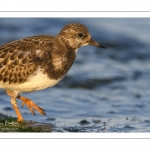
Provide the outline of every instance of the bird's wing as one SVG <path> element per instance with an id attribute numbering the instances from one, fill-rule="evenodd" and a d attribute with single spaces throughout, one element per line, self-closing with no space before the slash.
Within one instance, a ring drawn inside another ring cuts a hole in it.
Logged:
<path id="1" fill-rule="evenodd" d="M 35 72 L 37 68 L 42 62 L 42 58 L 43 54 L 47 56 L 46 51 L 48 50 L 52 43 L 53 42 L 52 37 L 48 36 L 33 36 L 35 37 L 31 37 L 11 42 L 0 47 L 0 82 L 3 83 L 16 84 L 25 82 L 30 75 Z"/>

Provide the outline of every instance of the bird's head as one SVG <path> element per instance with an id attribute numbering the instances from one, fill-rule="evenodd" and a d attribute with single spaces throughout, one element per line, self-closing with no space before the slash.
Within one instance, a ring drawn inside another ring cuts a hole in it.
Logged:
<path id="1" fill-rule="evenodd" d="M 76 49 L 80 48 L 81 46 L 90 45 L 96 46 L 101 48 L 105 48 L 105 47 L 93 39 L 90 34 L 87 28 L 87 27 L 82 24 L 76 23 L 72 23 L 67 25 L 60 31 L 61 32 L 57 35 L 65 41 L 65 43 L 66 43 L 73 48 Z"/>

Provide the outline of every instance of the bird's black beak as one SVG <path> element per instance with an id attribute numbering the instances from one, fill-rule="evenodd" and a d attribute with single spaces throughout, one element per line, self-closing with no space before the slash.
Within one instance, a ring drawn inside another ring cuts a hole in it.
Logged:
<path id="1" fill-rule="evenodd" d="M 105 48 L 103 45 L 98 43 L 98 42 L 91 38 L 89 42 L 89 46 L 90 45 L 96 46 L 101 48 Z"/>

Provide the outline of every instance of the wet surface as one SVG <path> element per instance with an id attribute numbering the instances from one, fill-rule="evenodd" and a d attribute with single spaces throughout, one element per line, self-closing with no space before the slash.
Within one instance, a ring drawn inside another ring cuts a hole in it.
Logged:
<path id="1" fill-rule="evenodd" d="M 36 112 L 35 116 L 31 114 L 27 107 L 21 108 L 21 103 L 18 99 L 18 103 L 22 114 L 25 119 L 47 124 L 52 124 L 60 128 L 53 131 L 56 132 L 150 132 L 150 81 L 149 83 L 150 76 L 150 32 L 149 28 L 150 24 L 150 19 L 130 18 L 123 19 L 107 18 L 80 19 L 74 18 L 64 18 L 59 19 L 49 18 L 42 19 L 38 18 L 34 19 L 8 19 L 0 18 L 0 45 L 4 44 L 10 41 L 30 36 L 44 34 L 49 34 L 54 35 L 58 34 L 61 28 L 68 23 L 73 22 L 79 22 L 85 24 L 88 28 L 93 38 L 106 47 L 106 49 L 101 49 L 90 46 L 80 48 L 75 62 L 65 78 L 56 86 L 42 91 L 38 91 L 30 93 L 23 93 L 22 95 L 31 99 L 42 108 L 46 110 L 47 116 L 42 116 Z M 9 99 L 4 90 L 0 89 L 0 112 L 6 115 L 15 117 L 15 113 L 12 108 Z"/>

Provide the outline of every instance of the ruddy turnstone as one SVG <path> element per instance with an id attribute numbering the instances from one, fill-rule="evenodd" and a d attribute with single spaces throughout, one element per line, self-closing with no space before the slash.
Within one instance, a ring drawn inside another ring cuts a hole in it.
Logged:
<path id="1" fill-rule="evenodd" d="M 7 94 L 11 97 L 10 101 L 15 111 L 19 121 L 23 121 L 23 118 L 19 110 L 17 103 L 16 98 L 20 99 L 22 102 L 22 108 L 26 104 L 29 110 L 35 115 L 34 109 L 43 115 L 45 115 L 45 110 L 41 108 L 34 103 L 31 100 L 20 95 L 19 94 L 23 92 L 30 92 L 38 90 L 42 90 L 55 85 L 63 78 L 68 71 L 72 65 L 76 57 L 77 50 L 82 46 L 91 45 L 99 47 L 104 48 L 104 46 L 100 44 L 93 39 L 92 39 L 87 27 L 82 24 L 78 23 L 72 23 L 67 25 L 61 30 L 59 34 L 55 36 L 47 35 L 42 35 L 29 37 L 11 42 L 4 45 L 0 47 L 0 88 L 5 89 Z"/>

